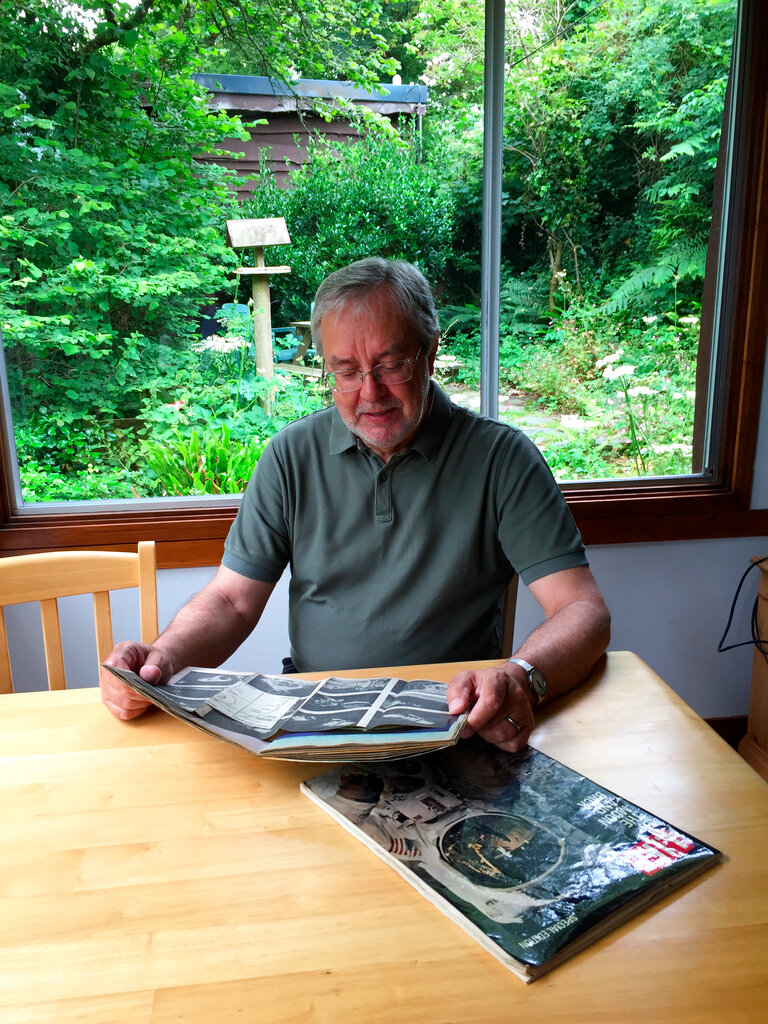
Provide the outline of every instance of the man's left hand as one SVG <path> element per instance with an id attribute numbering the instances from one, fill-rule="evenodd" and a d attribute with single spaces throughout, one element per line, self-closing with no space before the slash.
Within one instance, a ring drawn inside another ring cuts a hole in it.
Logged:
<path id="1" fill-rule="evenodd" d="M 462 714 L 467 708 L 471 708 L 462 739 L 478 734 L 487 741 L 508 752 L 516 752 L 526 746 L 535 723 L 529 689 L 522 669 L 513 663 L 504 663 L 496 667 L 461 672 L 454 676 L 447 688 L 450 714 Z"/>

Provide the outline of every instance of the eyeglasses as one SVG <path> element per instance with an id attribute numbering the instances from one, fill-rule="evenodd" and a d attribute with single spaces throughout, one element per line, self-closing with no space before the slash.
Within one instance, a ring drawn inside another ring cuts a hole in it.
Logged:
<path id="1" fill-rule="evenodd" d="M 326 373 L 324 378 L 333 392 L 349 393 L 360 390 L 367 375 L 373 375 L 374 381 L 386 385 L 391 385 L 408 382 L 412 379 L 415 364 L 423 349 L 421 345 L 413 359 L 403 359 L 392 362 L 376 364 L 370 371 L 362 371 L 355 369 L 344 369 Z"/>

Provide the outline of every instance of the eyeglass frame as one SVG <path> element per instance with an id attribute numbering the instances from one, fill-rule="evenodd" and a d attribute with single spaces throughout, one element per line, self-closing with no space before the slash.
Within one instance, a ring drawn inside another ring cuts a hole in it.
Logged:
<path id="1" fill-rule="evenodd" d="M 401 384 L 410 382 L 413 378 L 415 365 L 423 351 L 425 351 L 425 346 L 420 344 L 416 354 L 413 358 L 405 358 L 393 361 L 393 363 L 379 363 L 372 367 L 370 371 L 355 370 L 331 371 L 326 370 L 323 375 L 323 379 L 332 392 L 342 394 L 351 394 L 361 390 L 366 376 L 372 375 L 377 384 L 381 383 L 376 374 L 382 367 L 394 365 L 396 363 L 406 363 L 410 365 L 411 372 L 410 376 L 401 381 L 393 382 L 394 386 Z M 329 382 L 328 378 L 337 372 L 355 372 L 359 374 L 360 380 L 359 386 L 351 389 L 343 390 L 332 386 Z"/>

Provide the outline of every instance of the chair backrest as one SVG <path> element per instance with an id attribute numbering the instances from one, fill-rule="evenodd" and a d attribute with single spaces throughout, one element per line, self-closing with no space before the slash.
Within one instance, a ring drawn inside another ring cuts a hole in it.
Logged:
<path id="1" fill-rule="evenodd" d="M 116 589 L 139 588 L 141 640 L 150 644 L 158 635 L 155 541 L 139 542 L 137 552 L 71 551 L 15 556 L 0 559 L 0 693 L 13 693 L 13 682 L 2 606 L 31 602 L 40 602 L 49 690 L 64 689 L 66 685 L 57 598 L 92 593 L 93 597 L 98 665 L 104 660 L 114 646 L 109 592 Z"/>
<path id="2" fill-rule="evenodd" d="M 510 658 L 513 652 L 514 630 L 518 583 L 518 576 L 516 572 L 508 585 L 504 595 L 502 610 L 502 633 L 501 656 L 506 659 Z"/>

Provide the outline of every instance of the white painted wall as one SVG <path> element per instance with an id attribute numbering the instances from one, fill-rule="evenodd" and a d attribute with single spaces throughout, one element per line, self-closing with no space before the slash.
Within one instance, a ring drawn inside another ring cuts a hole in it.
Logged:
<path id="1" fill-rule="evenodd" d="M 720 655 L 715 650 L 726 623 L 735 588 L 752 555 L 768 555 L 768 536 L 756 538 L 597 546 L 588 550 L 589 559 L 613 615 L 612 649 L 636 651 L 700 716 L 709 717 L 747 714 L 753 649 L 747 647 Z M 278 672 L 289 649 L 287 633 L 287 579 L 278 584 L 260 625 L 226 665 L 233 668 Z M 37 611 L 23 605 L 6 612 L 17 689 L 36 689 L 45 673 Z M 60 603 L 64 635 L 73 638 L 64 656 L 71 676 L 87 686 L 95 683 L 96 648 L 82 641 L 91 617 L 90 599 L 72 598 Z M 212 568 L 160 570 L 158 580 L 161 629 L 191 594 L 202 588 L 215 572 Z M 768 508 L 768 369 L 766 365 L 752 504 L 753 508 Z M 128 639 L 139 634 L 133 593 L 114 594 L 115 636 Z M 729 636 L 733 640 L 748 640 L 751 609 L 757 587 L 757 571 L 753 571 L 743 591 Z M 540 620 L 539 608 L 523 587 L 518 602 L 518 639 Z"/>
<path id="2" fill-rule="evenodd" d="M 613 615 L 612 649 L 634 650 L 685 700 L 703 717 L 747 714 L 752 660 L 751 647 L 717 655 L 716 646 L 725 626 L 733 594 L 751 556 L 768 554 L 768 537 L 757 538 L 598 546 L 589 549 L 589 559 Z M 289 649 L 287 633 L 287 579 L 280 581 L 258 628 L 227 663 L 228 667 L 278 672 Z M 35 689 L 45 674 L 37 611 L 28 605 L 6 610 L 17 689 Z M 84 685 L 95 684 L 95 647 L 90 638 L 91 607 L 89 598 L 72 598 L 60 603 L 64 634 L 71 641 L 64 653 L 69 673 Z M 210 579 L 213 569 L 160 570 L 158 580 L 161 626 L 165 625 L 186 599 Z M 126 639 L 139 635 L 132 592 L 114 594 L 115 635 Z M 734 641 L 749 638 L 749 620 L 757 584 L 756 570 L 745 585 L 729 637 Z M 525 588 L 521 588 L 518 605 L 518 638 L 540 622 L 540 610 Z"/>
<path id="3" fill-rule="evenodd" d="M 590 562 L 611 611 L 613 619 L 611 649 L 635 651 L 703 718 L 747 714 L 752 662 L 752 647 L 717 655 L 716 648 L 725 626 L 735 588 L 752 555 L 768 553 L 768 537 L 758 538 L 591 547 L 588 551 Z M 729 636 L 733 640 L 749 639 L 749 615 L 757 588 L 757 570 L 753 570 L 744 588 Z M 527 591 L 521 592 L 518 603 L 519 637 L 540 621 L 537 606 Z"/>

